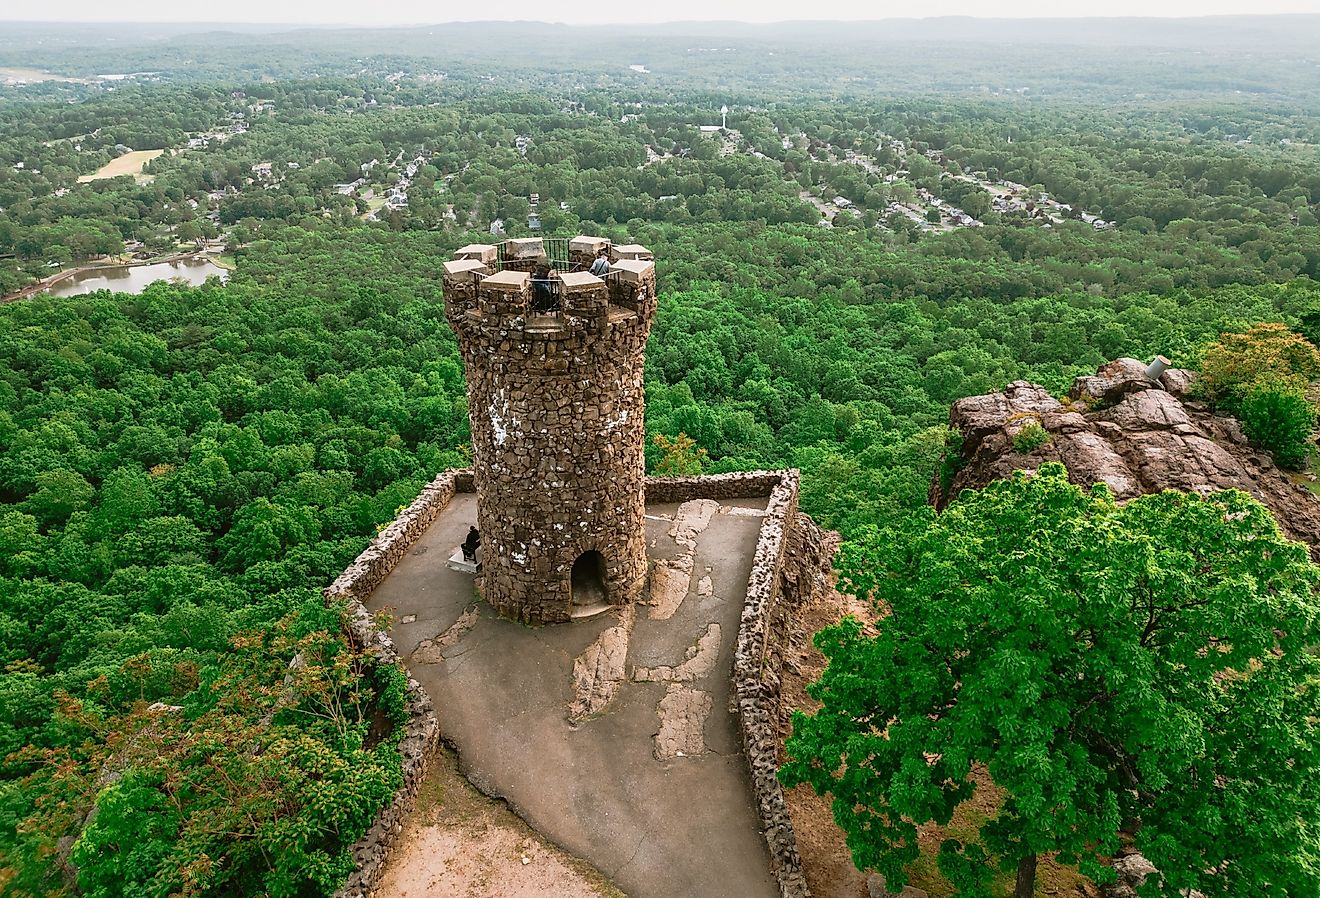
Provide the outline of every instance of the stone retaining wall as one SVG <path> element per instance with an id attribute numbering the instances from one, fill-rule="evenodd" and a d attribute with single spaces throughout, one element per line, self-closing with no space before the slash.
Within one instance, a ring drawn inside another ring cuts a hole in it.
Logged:
<path id="1" fill-rule="evenodd" d="M 394 521 L 387 525 L 358 557 L 323 593 L 328 602 L 368 597 L 445 508 L 456 492 L 470 492 L 474 490 L 471 469 L 444 471 L 422 490 L 414 501 L 402 511 Z"/>
<path id="2" fill-rule="evenodd" d="M 345 602 L 347 607 L 346 631 L 355 646 L 371 656 L 379 664 L 404 664 L 388 635 L 381 631 L 361 601 L 379 584 L 449 503 L 455 493 L 473 490 L 471 471 L 447 471 L 437 476 L 399 516 L 381 532 L 358 557 L 323 593 L 326 602 Z M 334 898 L 367 898 L 381 881 L 386 860 L 426 774 L 427 765 L 439 742 L 439 726 L 430 698 L 409 673 L 407 681 L 406 707 L 409 719 L 399 745 L 403 783 L 390 802 L 380 810 L 372 826 L 351 849 L 357 867 Z"/>
<path id="3" fill-rule="evenodd" d="M 752 471 L 711 475 L 680 477 L 647 477 L 645 485 L 645 498 L 648 503 L 676 503 L 699 498 L 715 499 L 756 498 L 770 496 L 786 477 L 786 471 Z M 793 492 L 796 497 L 796 485 Z"/>
<path id="4" fill-rule="evenodd" d="M 409 718 L 399 745 L 403 782 L 391 800 L 379 811 L 373 824 L 351 849 L 355 864 L 355 871 L 335 894 L 335 898 L 368 898 L 383 877 L 385 863 L 425 776 L 429 761 L 439 743 L 439 726 L 430 698 L 410 673 L 407 678 L 406 709 Z M 381 664 L 403 664 L 389 637 L 377 628 L 373 618 L 356 598 L 348 601 L 348 631 L 354 643 L 364 648 Z"/>
<path id="5" fill-rule="evenodd" d="M 816 592 L 828 588 L 831 562 L 821 530 L 809 516 L 798 512 L 800 477 L 798 470 L 741 472 L 693 477 L 648 477 L 645 485 L 647 503 L 674 503 L 704 498 L 720 500 L 769 497 L 755 552 L 734 655 L 733 684 L 738 706 L 740 727 L 754 794 L 782 898 L 811 898 L 801 867 L 794 831 L 779 780 L 777 751 L 782 714 L 781 671 L 791 637 L 791 618 Z"/>
<path id="6" fill-rule="evenodd" d="M 781 706 L 780 684 L 783 660 L 790 636 L 789 618 L 797 607 L 826 585 L 830 562 L 823 551 L 820 530 L 809 516 L 798 513 L 799 471 L 757 472 L 745 476 L 742 486 L 768 485 L 767 477 L 774 479 L 756 548 L 735 649 L 733 677 L 744 747 L 754 792 L 782 898 L 809 898 L 810 893 L 802 872 L 793 827 L 777 775 Z M 766 494 L 737 492 L 738 485 L 721 479 L 715 485 L 725 499 Z"/>
<path id="7" fill-rule="evenodd" d="M 780 676 L 794 610 L 827 585 L 830 565 L 819 528 L 809 516 L 798 513 L 799 472 L 792 470 L 747 472 L 691 477 L 647 477 L 645 487 L 647 503 L 676 503 L 699 498 L 724 499 L 769 497 L 754 556 L 734 656 L 733 683 L 739 712 L 740 726 L 754 793 L 782 898 L 810 898 L 798 855 L 793 828 L 777 776 L 777 744 L 781 715 Z M 455 493 L 475 491 L 471 469 L 441 473 L 324 592 L 326 600 L 347 602 L 349 637 L 380 663 L 402 663 L 389 637 L 379 630 L 361 602 L 380 583 L 444 509 Z M 408 720 L 400 747 L 404 781 L 393 800 L 380 811 L 373 826 L 352 849 L 358 868 L 334 898 L 367 898 L 383 876 L 384 864 L 425 775 L 427 762 L 439 742 L 439 727 L 431 702 L 416 680 L 408 676 Z"/>

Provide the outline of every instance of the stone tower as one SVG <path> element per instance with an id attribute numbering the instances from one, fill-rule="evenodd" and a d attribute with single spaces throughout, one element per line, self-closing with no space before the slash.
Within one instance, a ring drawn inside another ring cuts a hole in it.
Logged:
<path id="1" fill-rule="evenodd" d="M 644 349 L 656 306 L 656 281 L 651 253 L 639 245 L 615 246 L 600 238 L 581 236 L 571 239 L 513 239 L 498 245 L 472 245 L 459 250 L 445 266 L 443 285 L 446 316 L 458 339 L 465 362 L 483 564 L 479 587 L 486 600 L 504 616 L 530 622 L 554 622 L 636 600 L 645 588 L 647 566 L 644 532 Z M 561 273 L 556 308 L 536 312 L 529 272 L 544 257 Z M 603 280 L 585 271 L 602 248 L 610 251 L 611 271 Z"/>

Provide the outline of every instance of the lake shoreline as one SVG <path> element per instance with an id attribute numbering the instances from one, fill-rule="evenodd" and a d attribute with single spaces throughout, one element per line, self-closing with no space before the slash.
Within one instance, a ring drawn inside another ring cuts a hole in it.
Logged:
<path id="1" fill-rule="evenodd" d="M 176 253 L 153 259 L 120 263 L 100 261 L 64 270 L 42 280 L 0 298 L 0 304 L 5 304 L 27 298 L 39 293 L 45 293 L 71 279 L 90 275 L 98 271 L 124 270 L 155 265 L 185 263 L 209 263 L 226 273 L 233 272 L 234 266 L 221 265 L 212 254 L 204 251 L 195 251 L 184 253 Z"/>

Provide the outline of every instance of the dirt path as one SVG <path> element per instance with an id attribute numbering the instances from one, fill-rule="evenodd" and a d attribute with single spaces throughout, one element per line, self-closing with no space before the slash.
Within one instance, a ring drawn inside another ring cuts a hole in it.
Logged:
<path id="1" fill-rule="evenodd" d="M 502 804 L 479 794 L 457 770 L 454 754 L 446 748 L 432 762 L 413 813 L 406 822 L 399 845 L 391 857 L 387 874 L 376 894 L 377 898 L 579 898 L 626 898 L 623 894 L 589 865 L 549 844 Z"/>

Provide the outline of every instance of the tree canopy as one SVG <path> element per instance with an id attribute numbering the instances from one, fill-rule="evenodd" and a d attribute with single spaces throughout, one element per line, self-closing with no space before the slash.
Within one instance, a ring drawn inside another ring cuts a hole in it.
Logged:
<path id="1" fill-rule="evenodd" d="M 1267 508 L 1237 490 L 1204 497 L 1168 491 L 1117 505 L 1103 484 L 1087 492 L 1069 483 L 1062 466 L 1052 464 L 961 496 L 944 512 L 908 529 L 865 530 L 841 554 L 842 586 L 883 609 L 873 634 L 851 618 L 815 637 L 830 663 L 809 693 L 824 705 L 813 714 L 795 713 L 782 780 L 833 795 L 833 811 L 858 867 L 878 869 L 892 884 L 905 882 L 904 866 L 917 857 L 916 826 L 932 821 L 942 824 L 979 789 L 974 773 L 981 769 L 1005 795 L 997 814 L 980 826 L 975 839 L 945 841 L 938 862 L 962 898 L 987 898 L 995 869 L 1018 871 L 1018 895 L 1030 896 L 1036 856 L 1047 852 L 1099 882 L 1113 875 L 1100 863 L 1130 839 L 1164 874 L 1146 893 L 1171 898 L 1193 888 L 1209 896 L 1313 894 L 1320 834 L 1320 669 L 1311 651 L 1320 635 L 1320 574 L 1304 547 L 1283 538 Z"/>
<path id="2" fill-rule="evenodd" d="M 145 259 L 206 247 L 232 276 L 191 289 L 159 282 L 136 295 L 37 296 L 0 306 L 0 892 L 51 898 L 63 889 L 62 861 L 75 858 L 83 891 L 177 893 L 183 868 L 196 894 L 328 894 L 348 862 L 346 850 L 399 772 L 389 739 L 372 744 L 367 720 L 397 707 L 397 685 L 344 642 L 316 594 L 436 471 L 465 464 L 467 413 L 461 359 L 440 309 L 440 262 L 465 243 L 489 242 L 496 217 L 508 235 L 590 233 L 655 251 L 662 295 L 647 351 L 647 464 L 654 473 L 800 467 L 803 509 L 850 537 L 918 520 L 947 441 L 948 402 L 1024 377 L 1057 392 L 1113 357 L 1167 355 L 1192 368 L 1218 337 L 1265 322 L 1317 338 L 1320 324 L 1320 119 L 1311 22 L 1263 20 L 1253 26 L 1181 23 L 1214 51 L 1093 23 L 1072 37 L 1055 25 L 758 26 L 707 45 L 701 29 L 648 29 L 639 73 L 637 31 L 593 27 L 589 39 L 549 40 L 542 24 L 194 35 L 182 26 L 7 26 L 0 30 L 0 62 L 85 78 L 0 84 L 0 296 L 109 253 Z M 1306 459 L 1313 412 L 1296 379 L 1247 385 L 1231 409 L 1280 461 Z M 346 711 L 337 721 L 279 703 L 298 652 Z M 133 149 L 161 151 L 139 175 L 92 176 Z M 204 779 L 213 770 L 246 781 L 227 807 Z M 292 849 L 265 850 L 292 832 Z M 948 34 L 969 38 L 950 55 Z"/>

